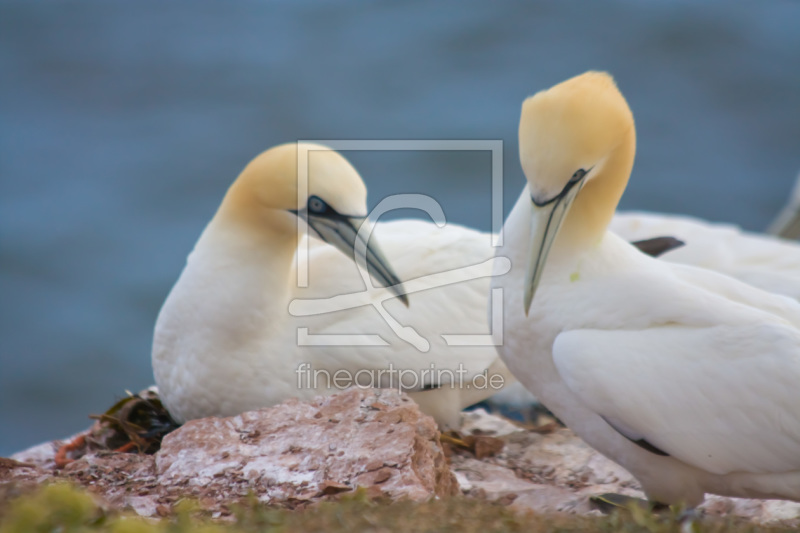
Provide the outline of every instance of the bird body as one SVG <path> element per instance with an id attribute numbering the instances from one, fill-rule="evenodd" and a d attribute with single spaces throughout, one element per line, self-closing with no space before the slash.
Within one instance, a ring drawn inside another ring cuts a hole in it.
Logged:
<path id="1" fill-rule="evenodd" d="M 800 304 L 791 298 L 763 291 L 717 272 L 650 258 L 607 229 L 630 173 L 635 150 L 635 132 L 630 110 L 608 74 L 589 72 L 527 99 L 523 107 L 520 129 L 520 156 L 528 183 L 504 225 L 505 241 L 496 254 L 511 259 L 512 272 L 493 278 L 492 285 L 503 289 L 505 332 L 500 354 L 512 372 L 535 396 L 591 446 L 629 470 L 638 479 L 649 498 L 659 502 L 698 505 L 706 492 L 741 497 L 800 499 L 800 327 Z"/>
<path id="2" fill-rule="evenodd" d="M 278 176 L 295 181 L 295 145 L 283 145 L 258 157 L 232 186 L 220 208 L 199 239 L 157 319 L 153 350 L 153 367 L 159 390 L 171 414 L 179 421 L 214 415 L 226 416 L 278 403 L 290 397 L 308 399 L 356 384 L 398 388 L 401 384 L 441 425 L 457 425 L 461 408 L 488 397 L 494 390 L 459 387 L 491 368 L 506 373 L 493 346 L 450 346 L 442 335 L 487 333 L 485 306 L 493 252 L 491 236 L 452 224 L 441 227 L 429 222 L 407 220 L 376 224 L 367 249 L 371 270 L 383 272 L 384 285 L 395 285 L 395 290 L 369 286 L 359 273 L 355 260 L 319 237 L 332 241 L 348 231 L 351 214 L 363 222 L 366 216 L 366 192 L 358 174 L 339 154 L 318 146 L 309 157 L 309 205 L 298 205 L 290 190 L 281 204 L 275 200 Z M 306 212 L 312 237 L 305 231 L 298 232 L 298 210 L 312 209 L 312 197 L 327 204 L 319 218 Z M 298 249 L 307 246 L 308 286 L 298 284 Z M 400 273 L 411 306 L 400 300 L 393 270 Z M 472 268 L 474 278 L 460 282 L 459 269 Z M 391 258 L 391 270 L 377 247 L 378 241 Z M 262 188 L 270 200 L 252 204 Z M 357 251 L 360 237 L 350 235 Z"/>
<path id="3" fill-rule="evenodd" d="M 746 232 L 733 225 L 708 222 L 691 217 L 667 214 L 638 212 L 616 212 L 609 229 L 626 240 L 635 241 L 652 237 L 668 235 L 681 240 L 684 244 L 660 256 L 663 260 L 702 267 L 722 273 L 768 291 L 800 299 L 800 244 L 773 236 Z"/>
<path id="4" fill-rule="evenodd" d="M 800 240 L 800 174 L 797 175 L 793 189 L 785 206 L 771 224 L 767 230 L 770 234 L 789 239 Z"/>

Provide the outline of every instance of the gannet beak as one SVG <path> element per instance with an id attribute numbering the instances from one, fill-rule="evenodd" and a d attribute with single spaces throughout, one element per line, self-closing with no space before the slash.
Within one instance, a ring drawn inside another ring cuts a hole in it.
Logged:
<path id="1" fill-rule="evenodd" d="M 574 200 L 583 185 L 585 176 L 577 180 L 571 180 L 557 196 L 543 202 L 539 202 L 531 196 L 532 206 L 530 236 L 530 248 L 531 256 L 527 268 L 525 285 L 524 306 L 526 316 L 527 316 L 550 250 L 562 223 Z"/>
<path id="2" fill-rule="evenodd" d="M 380 284 L 386 287 L 392 292 L 407 306 L 409 305 L 408 298 L 403 289 L 401 281 L 391 268 L 390 264 L 381 251 L 374 238 L 368 242 L 364 242 L 364 237 L 359 234 L 359 228 L 367 221 L 367 217 L 355 217 L 342 215 L 335 212 L 320 216 L 306 212 L 305 213 L 309 226 L 316 231 L 323 240 L 334 246 L 356 262 L 359 258 L 364 261 L 372 274 L 376 277 Z M 365 250 L 366 258 L 361 254 Z M 365 235 L 369 239 L 369 232 Z"/>

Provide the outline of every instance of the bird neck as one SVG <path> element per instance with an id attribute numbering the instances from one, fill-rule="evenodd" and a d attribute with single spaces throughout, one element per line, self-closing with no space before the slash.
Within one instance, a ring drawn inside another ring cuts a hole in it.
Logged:
<path id="1" fill-rule="evenodd" d="M 564 221 L 553 250 L 569 251 L 580 250 L 596 245 L 604 236 L 627 184 L 633 165 L 635 153 L 635 131 L 633 125 L 617 148 L 613 150 L 596 175 L 587 182 L 576 198 Z"/>
<path id="2" fill-rule="evenodd" d="M 262 205 L 253 205 L 254 198 L 230 193 L 226 197 L 195 248 L 193 255 L 198 255 L 217 283 L 223 283 L 231 293 L 236 293 L 241 302 L 247 302 L 250 307 L 266 311 L 268 306 L 277 304 L 285 311 L 285 303 L 289 300 L 291 271 L 298 242 L 297 216 L 287 211 L 267 208 Z"/>

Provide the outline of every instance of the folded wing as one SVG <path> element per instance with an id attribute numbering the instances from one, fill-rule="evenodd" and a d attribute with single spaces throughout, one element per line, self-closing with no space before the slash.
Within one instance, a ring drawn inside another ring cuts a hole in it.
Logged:
<path id="1" fill-rule="evenodd" d="M 618 431 L 633 441 L 640 440 L 690 465 L 717 474 L 734 472 L 775 473 L 800 470 L 800 332 L 790 325 L 779 323 L 759 323 L 742 326 L 689 327 L 684 325 L 667 325 L 639 330 L 575 330 L 561 333 L 554 343 L 553 356 L 557 369 L 570 390 Z"/>

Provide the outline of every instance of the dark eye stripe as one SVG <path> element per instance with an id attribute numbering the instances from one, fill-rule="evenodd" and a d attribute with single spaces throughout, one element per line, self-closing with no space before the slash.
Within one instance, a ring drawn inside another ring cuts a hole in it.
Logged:
<path id="1" fill-rule="evenodd" d="M 580 180 L 581 179 L 586 175 L 587 171 L 583 169 L 578 169 L 572 176 L 570 180 L 571 182 L 575 182 Z"/>

